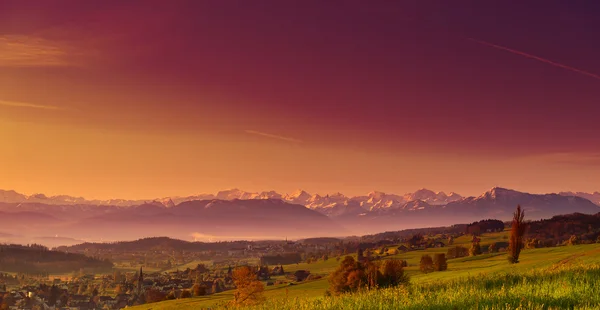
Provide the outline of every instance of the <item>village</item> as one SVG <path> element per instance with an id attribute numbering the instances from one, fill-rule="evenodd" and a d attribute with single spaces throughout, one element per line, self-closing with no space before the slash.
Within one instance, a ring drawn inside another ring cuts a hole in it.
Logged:
<path id="1" fill-rule="evenodd" d="M 132 249 L 128 251 L 119 251 L 90 247 L 68 249 L 89 256 L 115 260 L 115 268 L 112 274 L 89 274 L 81 270 L 65 277 L 53 277 L 49 275 L 0 274 L 0 305 L 5 305 L 6 310 L 29 309 L 121 309 L 125 307 L 166 300 L 208 295 L 235 289 L 232 277 L 232 269 L 242 265 L 252 266 L 258 280 L 262 281 L 266 286 L 297 283 L 302 281 L 319 279 L 321 275 L 311 274 L 310 270 L 297 270 L 286 272 L 283 265 L 292 265 L 302 263 L 311 263 L 332 258 L 338 259 L 345 255 L 358 252 L 366 259 L 376 260 L 380 257 L 408 251 L 434 247 L 442 247 L 452 243 L 453 236 L 439 235 L 434 238 L 415 235 L 410 238 L 392 240 L 384 239 L 374 242 L 344 241 L 333 238 L 318 238 L 300 241 L 278 241 L 248 242 L 244 244 L 231 244 L 218 250 L 190 251 Z"/>

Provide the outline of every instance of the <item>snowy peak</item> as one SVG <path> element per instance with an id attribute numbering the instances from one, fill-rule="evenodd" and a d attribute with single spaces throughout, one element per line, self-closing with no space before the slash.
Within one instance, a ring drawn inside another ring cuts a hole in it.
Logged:
<path id="1" fill-rule="evenodd" d="M 420 200 L 414 200 L 408 202 L 401 207 L 403 208 L 401 209 L 410 211 L 421 210 L 427 209 L 431 207 L 431 205 L 424 201 Z"/>
<path id="2" fill-rule="evenodd" d="M 27 196 L 17 193 L 16 191 L 12 190 L 4 191 L 6 190 L 0 190 L 0 202 L 13 203 L 20 203 L 26 200 Z"/>
<path id="3" fill-rule="evenodd" d="M 368 193 L 367 197 L 371 200 L 376 201 L 382 200 L 386 195 L 384 192 L 375 191 L 371 191 L 373 192 Z"/>
<path id="4" fill-rule="evenodd" d="M 232 189 L 226 190 L 220 191 L 216 194 L 215 198 L 221 200 L 227 200 L 240 199 L 243 195 L 247 194 L 246 193 L 236 188 Z"/>
<path id="5" fill-rule="evenodd" d="M 559 195 L 564 196 L 572 196 L 579 197 L 587 199 L 600 206 L 600 192 L 596 191 L 594 193 L 578 192 L 560 192 Z"/>
<path id="6" fill-rule="evenodd" d="M 290 202 L 300 204 L 306 204 L 312 197 L 310 194 L 303 190 L 298 190 L 291 194 L 287 194 L 283 196 L 283 199 Z"/>
<path id="7" fill-rule="evenodd" d="M 517 191 L 499 187 L 495 187 L 485 193 L 481 196 L 479 197 L 486 199 L 504 199 L 515 198 L 523 194 L 528 195 Z"/>
<path id="8" fill-rule="evenodd" d="M 164 198 L 166 199 L 162 199 L 160 202 L 162 205 L 168 208 L 171 208 L 175 206 L 175 204 L 171 198 Z"/>
<path id="9" fill-rule="evenodd" d="M 455 201 L 462 199 L 463 197 L 453 192 L 449 195 L 447 195 L 443 192 L 435 192 L 431 190 L 423 188 L 418 190 L 413 193 L 405 194 L 404 197 L 406 201 L 420 200 L 427 203 L 431 205 L 443 205 Z"/>
<path id="10" fill-rule="evenodd" d="M 274 191 L 263 191 L 255 198 L 258 199 L 282 199 L 282 195 Z"/>

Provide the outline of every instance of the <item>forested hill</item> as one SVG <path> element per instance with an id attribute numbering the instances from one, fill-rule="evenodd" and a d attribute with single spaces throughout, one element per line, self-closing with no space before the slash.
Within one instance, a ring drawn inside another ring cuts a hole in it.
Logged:
<path id="1" fill-rule="evenodd" d="M 83 269 L 92 272 L 108 271 L 112 269 L 113 265 L 109 260 L 102 260 L 80 254 L 68 253 L 60 251 L 50 250 L 46 247 L 39 245 L 31 245 L 27 246 L 10 244 L 0 244 L 0 271 L 5 272 L 19 272 L 33 274 L 38 273 L 42 274 L 47 273 L 67 273 Z"/>
<path id="2" fill-rule="evenodd" d="M 253 242 L 247 241 L 200 242 L 192 242 L 164 237 L 150 237 L 132 241 L 124 241 L 105 243 L 90 243 L 88 242 L 71 246 L 62 246 L 55 249 L 62 251 L 76 252 L 86 250 L 93 252 L 99 250 L 130 251 L 149 251 L 153 250 L 168 251 L 186 251 L 193 252 L 217 250 L 227 250 L 233 248 L 245 247 L 250 244 L 260 245 L 269 244 L 269 241 L 257 241 Z"/>

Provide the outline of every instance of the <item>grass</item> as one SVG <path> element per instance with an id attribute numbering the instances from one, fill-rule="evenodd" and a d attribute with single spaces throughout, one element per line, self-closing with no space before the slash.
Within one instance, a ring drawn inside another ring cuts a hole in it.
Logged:
<path id="1" fill-rule="evenodd" d="M 411 279 L 410 287 L 367 292 L 330 299 L 323 296 L 329 285 L 326 278 L 290 286 L 286 285 L 270 286 L 265 289 L 266 305 L 262 309 L 425 309 L 455 309 L 445 307 L 448 300 L 453 300 L 452 304 L 458 309 L 518 309 L 519 304 L 526 309 L 543 309 L 560 308 L 575 301 L 580 309 L 599 309 L 583 301 L 595 301 L 600 305 L 599 291 L 595 284 L 590 284 L 589 279 L 600 276 L 600 244 L 582 245 L 524 250 L 521 254 L 520 263 L 512 265 L 507 262 L 505 252 L 448 260 L 448 271 L 423 274 L 417 269 L 421 255 L 425 254 L 446 253 L 448 248 L 436 248 L 410 252 L 389 256 L 383 259 L 405 259 L 409 266 L 405 269 Z M 233 291 L 227 291 L 209 296 L 168 301 L 140 306 L 133 309 L 151 309 L 155 310 L 220 308 L 233 298 Z M 303 263 L 283 266 L 287 273 L 302 269 L 309 270 L 314 274 L 326 275 L 336 269 L 340 262 L 331 257 L 328 261 L 320 261 L 310 264 Z M 497 293 L 495 281 L 515 281 L 519 288 L 505 287 L 504 299 L 493 299 Z M 482 235 L 482 245 L 505 240 L 506 232 Z M 455 245 L 470 245 L 470 237 L 460 237 L 455 240 Z M 516 303 L 516 296 L 526 297 L 522 303 Z M 362 299 L 371 300 L 369 304 L 361 305 Z M 594 297 L 581 297 L 594 293 Z M 486 287 L 495 287 L 488 291 Z M 534 281 L 537 276 L 541 281 Z M 507 301 L 506 305 L 498 303 Z"/>
<path id="2" fill-rule="evenodd" d="M 474 277 L 438 283 L 418 284 L 387 289 L 365 291 L 353 294 L 317 299 L 272 299 L 259 306 L 247 308 L 248 310 L 271 309 L 406 309 L 600 309 L 600 284 L 597 280 L 600 275 L 600 265 L 574 266 L 566 265 L 556 268 L 529 271 L 522 273 L 508 273 Z"/>

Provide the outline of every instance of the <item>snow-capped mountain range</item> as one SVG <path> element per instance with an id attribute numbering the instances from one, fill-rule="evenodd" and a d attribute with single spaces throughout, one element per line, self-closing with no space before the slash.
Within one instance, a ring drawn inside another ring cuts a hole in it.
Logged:
<path id="1" fill-rule="evenodd" d="M 400 209 L 411 208 L 409 202 L 421 201 L 431 205 L 442 205 L 464 198 L 456 193 L 446 194 L 442 192 L 436 192 L 426 189 L 422 189 L 402 195 L 391 194 L 375 191 L 371 192 L 364 196 L 358 196 L 350 197 L 340 193 L 324 195 L 310 194 L 304 190 L 300 190 L 287 194 L 281 194 L 274 191 L 249 192 L 238 189 L 222 190 L 215 194 L 205 194 L 182 197 L 169 197 L 145 200 L 110 199 L 106 200 L 88 200 L 82 197 L 75 197 L 66 195 L 48 196 L 42 194 L 26 195 L 10 190 L 0 190 L 0 202 L 9 203 L 38 203 L 54 205 L 95 205 L 127 207 L 149 203 L 159 203 L 167 207 L 172 207 L 183 202 L 198 200 L 225 200 L 280 199 L 286 202 L 303 205 L 309 208 L 318 210 L 335 209 L 341 206 L 355 206 L 365 211 L 384 209 Z"/>
<path id="2" fill-rule="evenodd" d="M 494 188 L 479 197 L 465 197 L 453 192 L 448 194 L 425 189 L 420 189 L 412 193 L 407 193 L 403 195 L 391 194 L 377 191 L 373 191 L 363 196 L 347 196 L 341 193 L 323 195 L 317 194 L 311 194 L 303 190 L 298 190 L 292 193 L 282 194 L 273 191 L 249 192 L 238 189 L 232 189 L 220 191 L 215 194 L 204 194 L 182 197 L 169 197 L 147 200 L 130 200 L 120 199 L 98 200 L 87 200 L 82 197 L 74 197 L 65 195 L 53 196 L 47 196 L 43 194 L 26 195 L 11 191 L 0 190 L 0 203 L 30 203 L 52 205 L 106 206 L 127 207 L 149 204 L 171 208 L 184 202 L 202 200 L 240 200 L 273 199 L 281 200 L 288 203 L 302 205 L 330 217 L 353 216 L 364 214 L 380 214 L 392 212 L 411 211 L 445 208 L 458 204 L 469 204 L 484 199 L 509 199 L 510 194 L 516 195 L 523 193 L 499 188 Z M 565 196 L 571 196 L 584 198 L 600 206 L 600 193 L 562 192 L 556 195 Z"/>
<path id="3" fill-rule="evenodd" d="M 356 235 L 411 228 L 445 226 L 491 218 L 509 221 L 517 204 L 524 208 L 528 220 L 544 219 L 557 215 L 574 213 L 595 214 L 600 212 L 600 206 L 581 195 L 593 198 L 595 194 L 574 193 L 546 194 L 532 194 L 496 187 L 476 197 L 462 197 L 457 194 L 438 193 L 424 189 L 404 195 L 388 194 L 374 191 L 363 196 L 348 197 L 340 193 L 326 195 L 310 194 L 302 190 L 283 195 L 272 191 L 255 193 L 234 189 L 211 194 L 182 197 L 170 197 L 145 201 L 125 200 L 88 200 L 66 196 L 24 195 L 11 191 L 0 191 L 0 233 L 15 232 L 28 237 L 43 236 L 49 232 L 53 235 L 81 238 L 114 240 L 145 236 L 161 231 L 171 237 L 181 238 L 196 233 L 208 235 L 242 238 L 249 236 L 289 236 L 302 237 Z M 11 240 L 0 236 L 0 242 Z"/>

